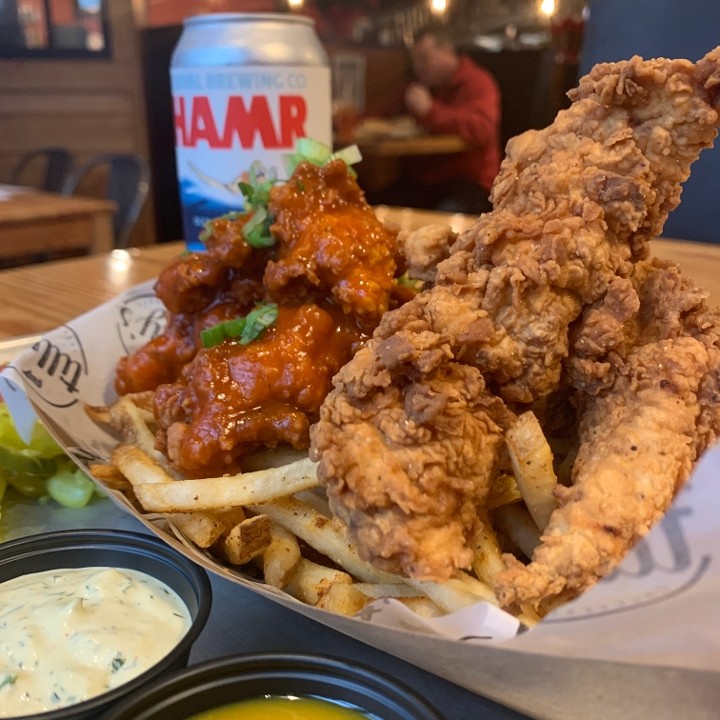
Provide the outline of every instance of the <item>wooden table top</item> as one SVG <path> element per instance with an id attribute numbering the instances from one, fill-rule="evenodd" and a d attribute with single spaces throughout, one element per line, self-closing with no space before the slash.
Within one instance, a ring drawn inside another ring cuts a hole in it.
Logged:
<path id="1" fill-rule="evenodd" d="M 0 185 L 0 228 L 7 225 L 54 218 L 67 217 L 91 213 L 105 213 L 112 214 L 117 206 L 111 200 L 79 196 L 67 196 L 54 193 L 39 192 L 33 189 L 16 186 Z"/>
<path id="2" fill-rule="evenodd" d="M 468 146 L 463 139 L 456 135 L 440 134 L 442 135 L 422 135 L 400 138 L 385 137 L 372 140 L 357 139 L 356 143 L 364 157 L 396 157 L 453 154 L 467 150 Z"/>
<path id="3" fill-rule="evenodd" d="M 155 278 L 168 261 L 184 249 L 182 243 L 169 243 L 150 247 L 115 250 L 111 253 L 0 271 L 0 297 L 3 301 L 0 316 L 0 339 L 45 332 L 87 311 L 142 281 Z M 708 290 L 712 304 L 720 304 L 720 246 L 672 240 L 658 239 L 653 242 L 652 249 L 655 255 L 678 263 L 686 275 Z M 474 218 L 465 215 L 382 207 L 377 208 L 378 216 L 385 221 L 395 223 L 405 230 L 436 222 L 448 223 L 459 233 L 471 225 Z"/>

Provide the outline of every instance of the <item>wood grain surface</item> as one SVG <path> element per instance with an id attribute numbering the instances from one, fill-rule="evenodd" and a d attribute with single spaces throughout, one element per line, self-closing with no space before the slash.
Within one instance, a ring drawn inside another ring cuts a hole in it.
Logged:
<path id="1" fill-rule="evenodd" d="M 113 246 L 112 216 L 116 207 L 114 202 L 103 199 L 22 190 L 11 186 L 1 186 L 9 193 L 0 197 L 0 258 L 10 258 L 39 253 L 62 250 L 88 249 L 91 253 L 109 252 Z"/>
<path id="2" fill-rule="evenodd" d="M 91 309 L 121 292 L 145 280 L 155 278 L 167 263 L 185 248 L 181 242 L 115 251 L 111 253 L 39 265 L 0 272 L 0 339 L 45 332 Z M 708 291 L 712 304 L 720 304 L 720 246 L 662 239 L 653 242 L 652 249 L 657 256 L 677 262 L 685 274 Z M 376 211 L 383 221 L 393 223 L 404 229 L 410 229 L 437 222 L 449 224 L 459 233 L 472 224 L 473 217 L 425 211 L 380 207 Z"/>

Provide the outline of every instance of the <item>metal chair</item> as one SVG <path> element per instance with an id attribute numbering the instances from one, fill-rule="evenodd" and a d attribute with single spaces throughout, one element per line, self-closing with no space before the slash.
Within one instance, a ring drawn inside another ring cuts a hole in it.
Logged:
<path id="1" fill-rule="evenodd" d="M 115 239 L 115 247 L 120 248 L 126 247 L 129 236 L 146 199 L 149 189 L 150 172 L 146 161 L 140 156 L 132 153 L 120 154 L 104 154 L 93 157 L 75 170 L 64 183 L 61 192 L 67 195 L 74 194 L 80 185 L 94 190 L 88 194 L 97 195 L 103 173 L 105 183 L 103 195 L 116 203 L 117 207 L 113 220 Z"/>
<path id="2" fill-rule="evenodd" d="M 59 192 L 74 164 L 73 155 L 67 149 L 56 147 L 45 147 L 26 153 L 20 160 L 14 168 L 11 175 L 11 183 L 17 185 L 29 184 L 23 182 L 23 177 L 30 166 L 44 161 L 45 167 L 41 182 L 38 187 L 44 190 L 52 192 Z"/>

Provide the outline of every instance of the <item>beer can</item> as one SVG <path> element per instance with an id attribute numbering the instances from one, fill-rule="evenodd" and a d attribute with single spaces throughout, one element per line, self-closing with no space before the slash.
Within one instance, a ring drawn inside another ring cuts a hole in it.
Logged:
<path id="1" fill-rule="evenodd" d="M 176 141 L 177 170 L 185 239 L 189 249 L 203 249 L 199 237 L 207 220 L 244 207 L 238 183 L 247 179 L 251 167 L 257 160 L 266 173 L 285 179 L 282 157 L 293 150 L 298 137 L 310 137 L 328 145 L 332 143 L 331 82 L 328 56 L 315 32 L 313 19 L 291 14 L 237 13 L 220 13 L 195 16 L 185 19 L 183 32 L 173 53 L 170 69 Z"/>

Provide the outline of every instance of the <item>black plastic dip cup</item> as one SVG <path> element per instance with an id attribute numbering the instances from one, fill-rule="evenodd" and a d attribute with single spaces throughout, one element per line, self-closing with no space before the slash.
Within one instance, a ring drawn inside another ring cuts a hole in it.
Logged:
<path id="1" fill-rule="evenodd" d="M 198 713 L 247 699 L 268 695 L 314 697 L 357 708 L 374 720 L 442 720 L 442 716 L 429 704 L 408 687 L 367 667 L 331 657 L 287 654 L 250 654 L 222 658 L 191 667 L 135 693 L 103 716 L 102 720 L 185 720 Z"/>
<path id="2" fill-rule="evenodd" d="M 186 633 L 163 659 L 132 680 L 107 692 L 85 701 L 56 710 L 18 717 L 35 720 L 89 720 L 97 718 L 117 701 L 167 673 L 185 667 L 193 644 L 206 623 L 211 607 L 212 592 L 209 578 L 204 570 L 159 539 L 148 534 L 109 530 L 72 530 L 30 536 L 0 544 L 0 582 L 33 573 L 56 569 L 91 567 L 107 567 L 137 570 L 160 580 L 176 592 L 189 610 L 191 625 Z"/>

